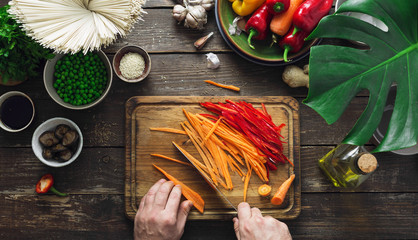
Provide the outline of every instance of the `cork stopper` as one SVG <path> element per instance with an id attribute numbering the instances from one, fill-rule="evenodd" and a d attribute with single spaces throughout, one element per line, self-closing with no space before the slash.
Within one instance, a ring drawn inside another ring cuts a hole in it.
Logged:
<path id="1" fill-rule="evenodd" d="M 365 173 L 370 173 L 374 171 L 377 167 L 378 163 L 377 164 L 377 159 L 371 154 L 364 154 L 359 157 L 357 164 L 360 170 Z"/>

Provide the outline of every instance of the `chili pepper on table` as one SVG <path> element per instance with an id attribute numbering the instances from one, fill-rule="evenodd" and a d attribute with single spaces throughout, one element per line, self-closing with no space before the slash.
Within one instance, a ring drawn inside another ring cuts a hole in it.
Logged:
<path id="1" fill-rule="evenodd" d="M 299 31 L 295 33 L 293 33 L 295 27 L 293 26 L 287 34 L 282 38 L 280 40 L 278 43 L 281 48 L 284 49 L 283 57 L 285 62 L 289 62 L 287 56 L 289 52 L 297 52 L 301 49 L 305 42 L 304 40 L 309 34 L 309 32 L 301 31 Z"/>
<path id="2" fill-rule="evenodd" d="M 254 49 L 254 47 L 251 42 L 252 39 L 261 40 L 265 39 L 269 31 L 269 24 L 271 20 L 272 16 L 268 11 L 267 9 L 267 5 L 265 2 L 264 4 L 260 6 L 248 20 L 245 26 L 245 30 L 249 35 L 247 41 L 250 48 Z"/>
<path id="3" fill-rule="evenodd" d="M 294 14 L 293 19 L 293 25 L 295 26 L 294 33 L 298 31 L 304 31 L 310 33 L 317 25 L 322 18 L 329 13 L 333 3 L 333 0 L 306 0 L 299 6 Z"/>
<path id="4" fill-rule="evenodd" d="M 50 191 L 54 193 L 59 196 L 67 196 L 67 194 L 63 193 L 60 192 L 53 187 L 54 180 L 52 175 L 50 174 L 45 174 L 45 175 L 41 177 L 36 186 L 36 192 L 40 194 L 49 192 Z"/>
<path id="5" fill-rule="evenodd" d="M 232 8 L 234 11 L 234 12 L 240 16 L 246 16 L 251 14 L 252 13 L 260 6 L 266 1 L 264 0 L 230 0 L 228 1 L 232 2 Z"/>
<path id="6" fill-rule="evenodd" d="M 290 5 L 290 0 L 266 0 L 267 10 L 268 10 L 270 14 L 275 15 L 287 11 Z"/>

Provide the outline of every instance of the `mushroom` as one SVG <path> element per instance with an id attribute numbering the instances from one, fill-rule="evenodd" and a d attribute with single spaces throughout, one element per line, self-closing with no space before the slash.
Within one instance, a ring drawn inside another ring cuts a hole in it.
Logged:
<path id="1" fill-rule="evenodd" d="M 39 142 L 44 146 L 46 147 L 50 147 L 58 143 L 59 141 L 60 140 L 56 138 L 53 131 L 47 131 L 43 133 L 42 133 L 39 138 Z"/>
<path id="2" fill-rule="evenodd" d="M 73 155 L 72 151 L 68 149 L 65 150 L 60 152 L 59 151 L 58 156 L 59 160 L 66 161 L 70 160 Z"/>
<path id="3" fill-rule="evenodd" d="M 43 158 L 48 159 L 53 159 L 54 157 L 54 155 L 50 148 L 44 148 L 42 152 L 42 154 Z"/>
<path id="4" fill-rule="evenodd" d="M 62 140 L 62 145 L 65 146 L 70 146 L 76 143 L 79 137 L 78 133 L 74 130 L 71 129 L 65 134 Z"/>
<path id="5" fill-rule="evenodd" d="M 55 128 L 55 129 L 54 133 L 56 138 L 58 138 L 60 141 L 64 136 L 71 128 L 67 125 L 65 124 L 61 124 L 59 125 Z"/>
<path id="6" fill-rule="evenodd" d="M 309 70 L 308 65 L 305 65 L 303 69 L 295 65 L 291 65 L 286 67 L 282 75 L 282 77 L 283 81 L 293 88 L 300 87 L 305 87 L 309 88 Z"/>
<path id="7" fill-rule="evenodd" d="M 69 149 L 66 147 L 62 145 L 64 144 L 59 143 L 55 145 L 50 148 L 50 150 L 54 153 L 62 152 L 63 151 Z"/>

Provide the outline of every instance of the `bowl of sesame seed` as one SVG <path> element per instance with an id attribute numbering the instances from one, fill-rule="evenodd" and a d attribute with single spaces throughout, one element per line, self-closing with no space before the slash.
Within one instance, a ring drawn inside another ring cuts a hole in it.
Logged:
<path id="1" fill-rule="evenodd" d="M 120 48 L 116 53 L 113 59 L 113 67 L 114 71 L 119 78 L 124 81 L 130 83 L 134 83 L 139 82 L 145 79 L 148 75 L 151 69 L 151 60 L 149 54 L 142 48 L 138 46 L 130 45 Z"/>

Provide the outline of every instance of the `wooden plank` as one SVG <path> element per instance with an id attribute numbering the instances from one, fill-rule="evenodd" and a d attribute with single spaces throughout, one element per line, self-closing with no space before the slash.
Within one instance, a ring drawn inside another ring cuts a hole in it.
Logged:
<path id="1" fill-rule="evenodd" d="M 48 119 L 59 116 L 71 119 L 79 126 L 83 134 L 85 146 L 120 147 L 124 147 L 124 119 L 121 117 L 124 113 L 123 105 L 127 99 L 135 94 L 136 88 L 128 88 L 126 85 L 124 90 L 120 92 L 111 90 L 108 97 L 96 107 L 86 110 L 80 111 L 81 114 L 74 114 L 74 110 L 66 109 L 60 106 L 51 100 L 38 99 L 34 98 L 36 112 L 34 121 L 28 128 L 21 132 L 15 133 L 11 133 L 4 131 L 0 135 L 0 147 L 30 147 L 32 135 L 37 126 Z M 300 105 L 301 145 L 335 145 L 339 143 L 349 131 L 354 124 L 358 116 L 360 116 L 364 107 L 367 102 L 367 98 L 356 98 L 337 122 L 332 125 L 328 125 L 320 116 L 311 109 L 300 102 L 304 99 L 299 98 L 298 101 Z M 164 95 L 165 90 L 161 89 L 154 95 Z M 257 91 L 253 96 L 263 96 L 261 92 Z M 202 86 L 206 89 L 214 88 L 207 84 Z M 202 81 L 198 81 L 195 85 L 200 85 Z M 218 94 L 224 91 L 219 90 Z"/>
<path id="2" fill-rule="evenodd" d="M 0 164 L 2 171 L 0 175 L 0 194 L 20 194 L 31 195 L 35 194 L 35 185 L 43 174 L 50 173 L 55 177 L 55 187 L 59 190 L 71 194 L 123 194 L 124 180 L 124 148 L 84 148 L 78 159 L 71 164 L 67 166 L 59 168 L 52 168 L 45 165 L 36 158 L 31 148 L 0 148 Z"/>
<path id="3" fill-rule="evenodd" d="M 126 103 L 126 176 L 125 183 L 126 209 L 128 217 L 133 218 L 141 198 L 147 193 L 149 188 L 159 179 L 164 176 L 156 173 L 152 165 L 156 164 L 169 172 L 191 188 L 197 191 L 205 201 L 205 210 L 202 215 L 195 210 L 192 210 L 190 219 L 196 220 L 213 219 L 225 219 L 237 213 L 218 196 L 194 169 L 166 161 L 159 161 L 149 155 L 153 152 L 176 158 L 183 159 L 178 152 L 172 145 L 172 140 L 180 145 L 197 158 L 201 159 L 193 144 L 184 144 L 189 139 L 185 135 L 150 132 L 149 127 L 163 127 L 180 128 L 180 123 L 186 120 L 183 113 L 182 109 L 195 113 L 204 112 L 199 105 L 200 102 L 208 101 L 213 102 L 225 102 L 224 97 L 205 98 L 201 97 L 175 97 L 133 97 Z M 246 97 L 244 98 L 230 98 L 234 101 L 242 100 L 260 107 L 260 103 L 265 103 L 267 110 L 277 125 L 283 123 L 287 125 L 280 131 L 286 143 L 282 152 L 294 163 L 294 168 L 289 164 L 283 164 L 275 171 L 270 172 L 269 185 L 276 190 L 293 172 L 297 176 L 288 194 L 288 198 L 282 206 L 273 206 L 268 198 L 260 198 L 256 190 L 262 183 L 254 173 L 248 188 L 247 197 L 247 202 L 260 208 L 262 212 L 284 219 L 296 218 L 299 213 L 300 205 L 300 177 L 299 148 L 299 125 L 298 102 L 292 97 Z M 236 208 L 243 199 L 243 182 L 239 174 L 231 174 L 234 186 L 233 190 L 220 189 Z"/>
<path id="4" fill-rule="evenodd" d="M 418 193 L 334 193 L 322 194 L 312 193 L 302 199 L 302 211 L 300 217 L 294 220 L 285 221 L 294 239 L 347 239 L 347 237 L 354 239 L 418 239 L 418 225 L 416 207 L 418 200 Z M 61 198 L 50 195 L 46 196 L 6 194 L 0 194 L 0 238 L 5 239 L 36 239 L 40 238 L 67 239 L 81 238 L 132 239 L 133 223 L 123 215 L 123 195 L 74 195 L 65 198 Z M 183 239 L 235 239 L 232 220 L 226 221 L 187 221 Z"/>
<path id="5" fill-rule="evenodd" d="M 84 148 L 79 158 L 71 165 L 61 168 L 51 168 L 44 165 L 34 156 L 31 148 L 0 148 L 0 165 L 2 169 L 0 176 L 0 194 L 11 194 L 34 195 L 34 186 L 40 177 L 47 172 L 52 173 L 56 180 L 57 189 L 73 194 L 124 194 L 125 160 L 124 162 L 125 148 Z M 415 156 L 400 156 L 390 153 L 375 154 L 379 162 L 379 167 L 373 175 L 354 191 L 359 192 L 376 192 L 385 193 L 418 192 L 418 179 L 416 175 L 418 168 L 418 163 Z M 302 193 L 339 192 L 351 192 L 351 189 L 334 188 L 322 173 L 317 165 L 317 160 L 331 150 L 333 146 L 306 146 L 301 148 L 301 179 Z"/>
<path id="6" fill-rule="evenodd" d="M 233 52 L 224 41 L 218 30 L 215 19 L 214 11 L 208 12 L 208 20 L 204 30 L 196 30 L 187 28 L 177 22 L 172 16 L 172 11 L 171 7 L 166 9 L 147 9 L 148 14 L 143 17 L 144 21 L 141 21 L 135 24 L 130 34 L 125 38 L 121 38 L 115 43 L 104 49 L 105 52 L 110 53 L 114 53 L 121 47 L 127 45 L 137 45 L 142 47 L 150 53 L 179 52 L 185 52 L 192 53 L 213 51 L 218 52 Z M 199 38 L 206 35 L 211 32 L 215 33 L 206 44 L 202 50 L 197 50 L 193 44 Z"/>

